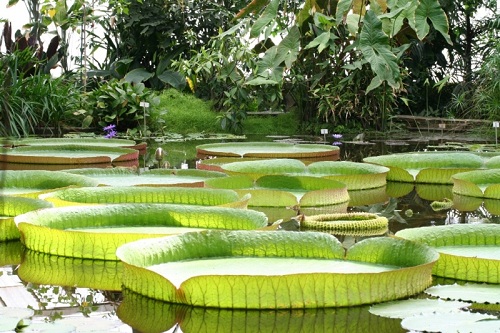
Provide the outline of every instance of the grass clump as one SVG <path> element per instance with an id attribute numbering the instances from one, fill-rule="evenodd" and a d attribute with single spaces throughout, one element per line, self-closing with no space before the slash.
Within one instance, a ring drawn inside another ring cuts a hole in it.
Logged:
<path id="1" fill-rule="evenodd" d="M 162 127 L 162 132 L 178 133 L 183 135 L 193 133 L 227 133 L 228 131 L 222 129 L 220 123 L 217 118 L 219 114 L 212 106 L 211 102 L 200 99 L 191 94 L 182 92 L 174 89 L 169 89 L 162 92 L 159 97 L 160 103 L 151 114 L 151 119 L 155 124 L 156 128 Z M 244 120 L 243 127 L 243 134 L 260 135 L 293 135 L 299 133 L 299 121 L 295 114 L 291 112 L 287 112 L 280 115 L 272 116 L 249 116 Z"/>

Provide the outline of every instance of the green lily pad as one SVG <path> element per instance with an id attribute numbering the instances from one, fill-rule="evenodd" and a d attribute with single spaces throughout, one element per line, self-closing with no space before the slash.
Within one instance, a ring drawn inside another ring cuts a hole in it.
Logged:
<path id="1" fill-rule="evenodd" d="M 40 195 L 40 199 L 48 201 L 52 203 L 57 207 L 73 205 L 90 204 L 125 203 L 163 203 L 184 204 L 214 206 L 222 206 L 246 208 L 248 202 L 248 198 L 242 198 L 233 190 L 203 188 L 177 187 L 145 187 L 104 187 L 90 188 L 86 187 L 78 188 L 68 188 Z"/>
<path id="2" fill-rule="evenodd" d="M 500 169 L 492 169 L 488 170 L 479 170 L 460 173 L 453 175 L 452 179 L 453 181 L 453 193 L 464 196 L 476 197 L 492 199 L 500 199 Z"/>
<path id="3" fill-rule="evenodd" d="M 205 307 L 256 309 L 307 308 L 348 306 L 379 302 L 410 296 L 423 290 L 431 283 L 431 269 L 438 257 L 436 252 L 427 247 L 400 239 L 383 237 L 366 239 L 352 246 L 346 254 L 340 242 L 332 236 L 324 233 L 310 232 L 306 233 L 266 231 L 215 231 L 214 230 L 132 242 L 119 247 L 116 256 L 125 263 L 124 287 L 148 297 L 164 301 Z"/>
<path id="4" fill-rule="evenodd" d="M 213 178 L 224 177 L 228 177 L 224 173 L 212 171 L 189 169 L 159 169 L 149 170 L 138 174 L 137 169 L 127 168 L 116 168 L 110 169 L 91 168 L 87 169 L 67 170 L 68 173 L 83 175 L 92 178 L 102 185 L 113 186 L 175 186 L 198 187 L 203 187 L 205 180 Z"/>
<path id="5" fill-rule="evenodd" d="M 20 238 L 20 234 L 14 222 L 14 217 L 21 214 L 38 209 L 52 207 L 52 204 L 46 201 L 30 198 L 8 196 L 0 195 L 0 241 L 15 240 Z"/>
<path id="6" fill-rule="evenodd" d="M 272 142 L 232 142 L 230 143 L 217 143 L 200 145 L 196 147 L 198 158 L 215 157 L 274 158 L 284 158 L 321 161 L 322 160 L 339 160 L 340 149 L 335 146 L 315 144 L 295 144 Z"/>
<path id="7" fill-rule="evenodd" d="M 256 211 L 222 207 L 166 204 L 128 204 L 91 205 L 87 206 L 71 206 L 55 208 L 49 208 L 16 216 L 14 220 L 22 235 L 21 240 L 26 247 L 32 250 L 55 255 L 70 257 L 92 259 L 117 260 L 115 252 L 120 245 L 138 239 L 163 236 L 196 230 L 192 228 L 235 229 L 254 229 L 261 228 L 267 225 L 267 217 L 262 213 Z"/>
<path id="8" fill-rule="evenodd" d="M 457 173 L 482 168 L 484 167 L 484 159 L 476 154 L 463 152 L 417 152 L 413 153 L 404 153 L 388 155 L 373 156 L 364 158 L 363 162 L 385 166 L 391 169 L 387 175 L 387 181 L 411 182 L 435 184 L 452 184 L 451 176 Z"/>
<path id="9" fill-rule="evenodd" d="M 380 303 L 372 306 L 369 308 L 370 313 L 380 316 L 391 318 L 396 318 L 403 319 L 407 317 L 429 313 L 446 313 L 456 311 L 460 309 L 467 308 L 471 305 L 471 303 L 456 301 L 446 301 L 438 299 L 409 299 L 407 300 L 403 300 Z"/>
<path id="10" fill-rule="evenodd" d="M 468 283 L 464 285 L 455 284 L 451 285 L 439 285 L 431 287 L 425 290 L 426 293 L 432 296 L 444 299 L 458 300 L 479 303 L 500 303 L 500 285 L 490 284 L 480 284 Z"/>
<path id="11" fill-rule="evenodd" d="M 84 138 L 25 138 L 18 140 L 10 141 L 9 144 L 14 147 L 21 146 L 44 146 L 81 145 L 90 146 L 111 147 L 129 148 L 138 150 L 144 153 L 147 145 L 145 142 L 137 143 L 133 140 L 112 138 L 86 137 Z"/>
<path id="12" fill-rule="evenodd" d="M 0 179 L 2 179 L 2 184 L 1 193 L 5 195 L 29 197 L 37 199 L 39 195 L 53 190 L 71 186 L 86 186 L 91 187 L 99 185 L 96 181 L 90 178 L 79 175 L 74 175 L 59 171 L 31 170 L 16 171 L 12 170 L 0 171 Z"/>
<path id="13" fill-rule="evenodd" d="M 233 189 L 242 196 L 246 194 L 252 195 L 247 205 L 251 207 L 306 207 L 338 205 L 349 201 L 349 195 L 345 184 L 339 182 L 334 180 L 303 176 L 271 175 L 263 176 L 259 178 L 254 182 L 249 176 L 244 175 L 206 180 L 205 185 L 212 188 L 228 188 Z"/>
<path id="14" fill-rule="evenodd" d="M 459 224 L 455 225 L 451 225 L 427 227 L 405 229 L 397 232 L 396 236 L 423 243 L 435 248 L 440 253 L 440 257 L 437 263 L 434 267 L 433 274 L 440 276 L 463 280 L 491 283 L 500 283 L 500 260 L 498 248 L 500 245 L 500 225 L 492 224 Z M 484 256 L 485 252 L 491 252 L 492 256 Z"/>
<path id="15" fill-rule="evenodd" d="M 127 148 L 86 145 L 85 145 L 37 145 L 33 146 L 22 146 L 10 149 L 4 149 L 0 155 L 0 162 L 14 164 L 18 163 L 25 164 L 50 165 L 79 166 L 91 164 L 94 165 L 99 164 L 110 165 L 114 163 L 130 162 L 131 164 L 138 165 L 138 158 L 139 154 L 138 150 Z"/>

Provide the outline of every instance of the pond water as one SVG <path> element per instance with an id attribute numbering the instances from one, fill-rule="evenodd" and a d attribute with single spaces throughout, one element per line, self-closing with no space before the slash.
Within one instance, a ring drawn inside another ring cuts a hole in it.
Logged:
<path id="1" fill-rule="evenodd" d="M 33 321 L 43 325 L 57 323 L 57 332 L 73 332 L 72 327 L 77 327 L 79 332 L 92 328 L 100 332 L 241 332 L 406 332 L 401 328 L 399 319 L 387 319 L 370 314 L 367 306 L 349 308 L 272 311 L 252 311 L 192 308 L 155 301 L 141 296 L 120 291 L 119 278 L 122 268 L 119 263 L 70 259 L 37 254 L 25 250 L 19 242 L 0 243 L 0 309 L 27 307 L 37 310 Z M 466 209 L 451 208 L 435 211 L 430 204 L 453 196 L 451 186 L 415 186 L 411 184 L 389 184 L 379 201 L 376 196 L 365 204 L 349 207 L 348 211 L 362 211 L 382 214 L 389 219 L 389 235 L 406 228 L 461 223 L 500 223 L 500 216 L 491 213 L 482 201 L 468 205 Z M 403 152 L 424 150 L 440 143 L 423 140 L 400 140 L 396 141 L 360 142 L 341 142 L 341 160 L 360 162 L 364 157 Z M 171 166 L 180 168 L 181 163 L 187 163 L 191 169 L 196 166 L 195 147 L 206 142 L 199 141 L 179 142 L 151 142 L 148 146 L 148 151 L 141 163 L 142 167 L 155 168 L 154 152 L 157 147 L 162 147 L 167 153 L 167 159 Z M 338 236 L 347 247 L 363 237 Z M 291 230 L 297 230 L 293 221 L 283 223 Z M 452 281 L 436 278 L 435 283 L 454 283 Z M 49 326 L 47 332 L 56 331 L 54 326 Z M 500 312 L 491 311 L 498 316 Z"/>

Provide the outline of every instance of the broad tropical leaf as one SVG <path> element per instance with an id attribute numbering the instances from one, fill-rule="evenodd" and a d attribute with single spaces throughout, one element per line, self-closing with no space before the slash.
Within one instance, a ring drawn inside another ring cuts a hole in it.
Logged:
<path id="1" fill-rule="evenodd" d="M 368 11 L 364 17 L 362 30 L 361 30 L 359 42 L 359 46 L 364 56 L 370 64 L 371 68 L 376 76 L 378 84 L 372 84 L 368 87 L 367 92 L 375 88 L 383 82 L 386 81 L 393 89 L 400 89 L 400 75 L 398 61 L 397 57 L 392 51 L 389 41 L 389 37 L 384 32 L 382 28 L 382 23 L 373 11 Z"/>
<path id="2" fill-rule="evenodd" d="M 314 162 L 308 165 L 307 168 L 308 172 L 314 175 L 329 179 L 337 180 L 346 184 L 349 190 L 356 190 L 381 187 L 386 185 L 386 178 L 390 168 L 365 163 L 361 163 L 346 161 L 331 162 L 329 161 L 324 161 L 322 162 Z"/>
<path id="3" fill-rule="evenodd" d="M 446 15 L 441 6 L 438 0 L 419 0 L 418 5 L 415 11 L 415 20 L 414 27 L 417 33 L 418 38 L 421 40 L 425 38 L 429 32 L 430 26 L 429 28 L 428 19 L 432 22 L 433 26 L 445 39 L 451 46 L 452 42 L 448 34 L 448 21 Z M 410 23 L 411 26 L 411 20 Z"/>
<path id="4" fill-rule="evenodd" d="M 343 247 L 337 239 L 324 233 L 310 233 L 263 231 L 206 231 L 133 242 L 120 247 L 116 254 L 125 264 L 124 287 L 148 297 L 169 302 L 208 307 L 253 309 L 306 308 L 349 306 L 396 299 L 420 292 L 431 283 L 431 269 L 438 257 L 436 252 L 425 246 L 395 238 L 372 238 L 361 241 L 350 248 L 345 256 Z"/>
<path id="5" fill-rule="evenodd" d="M 256 21 L 253 25 L 250 32 L 250 38 L 255 38 L 259 36 L 269 23 L 271 23 L 276 17 L 278 13 L 278 9 L 280 0 L 271 0 L 264 10 L 260 17 Z"/>
<path id="6" fill-rule="evenodd" d="M 490 199 L 500 199 L 500 169 L 491 169 L 487 170 L 479 170 L 459 173 L 452 176 L 453 186 L 453 193 L 464 196 L 478 197 L 482 197 Z"/>

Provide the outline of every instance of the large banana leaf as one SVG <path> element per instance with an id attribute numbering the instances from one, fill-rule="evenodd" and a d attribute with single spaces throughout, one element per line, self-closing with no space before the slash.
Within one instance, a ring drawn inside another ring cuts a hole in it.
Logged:
<path id="1" fill-rule="evenodd" d="M 121 277 L 123 273 L 123 265 L 120 261 L 97 260 L 84 259 L 50 255 L 28 250 L 24 253 L 22 262 L 18 269 L 18 274 L 20 279 L 26 282 L 42 285 L 51 285 L 75 287 L 117 291 L 121 290 Z"/>
<path id="2" fill-rule="evenodd" d="M 156 169 L 143 172 L 139 174 L 135 168 L 115 168 L 111 169 L 93 168 L 85 169 L 69 170 L 68 173 L 84 175 L 94 179 L 101 185 L 116 186 L 175 186 L 200 187 L 204 187 L 204 181 L 211 178 L 226 177 L 227 175 L 220 172 L 200 170 L 190 169 Z"/>
<path id="3" fill-rule="evenodd" d="M 6 150 L 4 149 L 0 155 L 0 162 L 16 164 L 14 163 L 45 165 L 74 165 L 99 164 L 108 165 L 112 163 L 129 162 L 138 162 L 139 151 L 134 149 L 128 148 L 100 146 L 68 144 L 69 145 L 46 145 L 22 146 Z"/>
<path id="4" fill-rule="evenodd" d="M 183 332 L 211 333 L 254 332 L 264 333 L 279 332 L 310 332 L 363 333 L 367 332 L 376 333 L 404 333 L 398 320 L 394 320 L 370 314 L 366 306 L 362 306 L 339 308 L 266 310 L 240 310 L 194 307 L 164 302 L 149 298 L 125 289 L 123 293 L 123 299 L 117 310 L 118 317 L 139 332 L 157 333 L 175 330 L 177 326 Z"/>
<path id="5" fill-rule="evenodd" d="M 340 149 L 335 146 L 315 144 L 294 144 L 274 142 L 232 142 L 230 143 L 221 143 L 207 144 L 196 146 L 198 158 L 213 157 L 240 157 L 263 158 L 284 158 L 305 159 L 326 160 L 339 160 Z"/>
<path id="6" fill-rule="evenodd" d="M 22 235 L 21 240 L 28 249 L 50 254 L 78 258 L 116 260 L 115 249 L 124 243 L 143 238 L 156 237 L 209 228 L 218 229 L 252 229 L 261 228 L 267 225 L 267 217 L 262 213 L 256 211 L 222 207 L 164 204 L 127 204 L 116 204 L 85 206 L 72 206 L 56 208 L 49 208 L 20 215 L 14 219 Z"/>
<path id="7" fill-rule="evenodd" d="M 456 174 L 452 176 L 453 184 L 453 193 L 464 196 L 477 197 L 481 197 L 491 199 L 500 199 L 500 169 L 490 169 L 488 170 L 478 170 L 460 173 Z"/>
<path id="8" fill-rule="evenodd" d="M 337 214 L 325 214 L 309 216 L 305 215 L 304 216 L 301 222 L 301 230 L 313 230 L 327 232 L 337 235 L 362 236 L 377 235 L 385 234 L 388 230 L 388 219 L 385 217 L 370 213 L 355 212 L 351 213 Z"/>
<path id="9" fill-rule="evenodd" d="M 433 274 L 444 277 L 463 280 L 491 283 L 500 283 L 500 225 L 496 224 L 460 224 L 458 225 L 453 225 L 413 228 L 405 229 L 397 232 L 395 236 L 426 244 L 434 248 L 440 253 L 440 257 L 437 263 L 434 267 Z"/>
<path id="10" fill-rule="evenodd" d="M 117 251 L 117 257 L 125 263 L 124 287 L 148 297 L 165 301 L 205 307 L 255 309 L 306 308 L 349 306 L 379 302 L 405 297 L 422 291 L 430 285 L 432 267 L 438 258 L 437 252 L 423 245 L 401 239 L 383 237 L 366 239 L 352 246 L 346 254 L 340 242 L 334 237 L 325 233 L 310 232 L 242 231 L 205 231 L 133 242 L 123 245 Z"/>
<path id="11" fill-rule="evenodd" d="M 15 216 L 35 210 L 39 209 L 52 207 L 53 205 L 49 202 L 37 199 L 20 197 L 8 196 L 0 195 L 0 241 L 15 240 L 20 238 L 20 233 L 14 221 Z"/>
<path id="12" fill-rule="evenodd" d="M 86 186 L 90 187 L 98 185 L 97 181 L 91 178 L 80 175 L 73 174 L 57 171 L 33 170 L 15 170 L 10 170 L 8 171 L 0 171 L 0 178 L 2 182 L 1 193 L 3 194 L 28 197 L 37 198 L 39 194 L 61 188 L 72 186 Z"/>
<path id="13" fill-rule="evenodd" d="M 213 206 L 228 206 L 232 207 L 247 208 L 248 198 L 241 198 L 234 190 L 202 188 L 174 187 L 104 187 L 90 188 L 86 187 L 78 188 L 68 188 L 44 194 L 39 198 L 51 202 L 57 207 L 72 205 L 87 204 L 130 203 L 164 203 L 183 204 Z"/>
<path id="14" fill-rule="evenodd" d="M 228 188 L 233 189 L 242 196 L 249 193 L 251 197 L 248 203 L 249 207 L 294 207 L 292 206 L 304 207 L 337 205 L 349 201 L 349 195 L 346 187 L 343 183 L 333 180 L 314 177 L 300 176 L 270 175 L 260 177 L 255 182 L 248 176 L 242 175 L 208 180 L 205 186 L 216 188 Z M 294 161 L 300 163 L 300 161 Z"/>
<path id="15" fill-rule="evenodd" d="M 451 176 L 457 173 L 477 169 L 484 168 L 484 159 L 476 154 L 464 152 L 418 152 L 416 153 L 405 153 L 367 157 L 363 159 L 364 162 L 386 166 L 390 169 L 386 179 L 390 181 L 444 184 L 452 184 Z"/>

